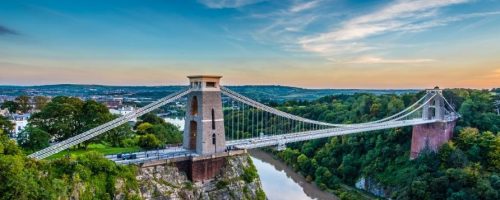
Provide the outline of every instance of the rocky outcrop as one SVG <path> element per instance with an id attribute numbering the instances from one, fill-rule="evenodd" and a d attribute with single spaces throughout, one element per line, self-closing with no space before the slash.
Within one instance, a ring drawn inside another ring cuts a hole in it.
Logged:
<path id="1" fill-rule="evenodd" d="M 390 195 L 390 191 L 386 188 L 369 177 L 368 178 L 362 177 L 360 179 L 359 178 L 355 184 L 355 187 L 359 189 L 363 190 L 377 196 L 386 198 Z"/>
<path id="2" fill-rule="evenodd" d="M 249 156 L 245 154 L 240 156 L 227 157 L 225 166 L 221 171 L 213 180 L 194 183 L 190 181 L 184 172 L 179 171 L 177 167 L 169 165 L 161 165 L 139 169 L 138 174 L 136 178 L 138 183 L 140 198 L 145 199 L 201 199 L 206 200 L 215 199 L 219 200 L 246 199 L 265 199 L 265 195 L 261 187 L 260 179 L 256 175 L 255 168 Z"/>

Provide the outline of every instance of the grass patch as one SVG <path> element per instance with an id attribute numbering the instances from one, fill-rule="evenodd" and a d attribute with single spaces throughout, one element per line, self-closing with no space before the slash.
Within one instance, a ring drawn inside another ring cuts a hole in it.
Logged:
<path id="1" fill-rule="evenodd" d="M 134 152 L 139 151 L 142 149 L 139 147 L 113 147 L 102 144 L 89 144 L 87 148 L 88 149 L 75 149 L 71 148 L 69 151 L 70 156 L 78 156 L 86 152 L 91 151 L 95 151 L 101 153 L 105 155 L 123 153 Z M 60 158 L 66 156 L 69 152 L 66 150 L 64 150 L 47 158 L 48 160 Z"/>

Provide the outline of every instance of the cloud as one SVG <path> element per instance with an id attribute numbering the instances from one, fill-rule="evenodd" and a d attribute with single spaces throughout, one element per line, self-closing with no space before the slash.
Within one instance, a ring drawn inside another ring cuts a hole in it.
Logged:
<path id="1" fill-rule="evenodd" d="M 356 59 L 348 62 L 348 63 L 363 64 L 411 64 L 424 63 L 436 61 L 432 59 L 386 59 L 381 57 L 369 56 L 364 56 Z"/>
<path id="2" fill-rule="evenodd" d="M 310 36 L 305 36 L 300 39 L 299 43 L 305 51 L 313 52 L 328 55 L 335 55 L 335 48 L 340 45 L 345 45 L 345 42 L 359 41 L 372 36 L 393 32 L 402 31 L 421 31 L 436 26 L 443 25 L 454 20 L 441 20 L 437 17 L 439 8 L 467 2 L 468 0 L 399 0 L 387 6 L 368 14 L 359 16 L 343 22 L 340 28 L 335 29 L 322 33 Z M 353 52 L 344 52 L 347 53 L 354 53 L 358 51 L 355 47 Z M 330 48 L 320 48 L 327 46 Z"/>
<path id="3" fill-rule="evenodd" d="M 19 33 L 15 31 L 4 26 L 0 25 L 0 35 L 18 35 Z"/>
<path id="4" fill-rule="evenodd" d="M 299 46 L 296 45 L 297 38 L 305 32 L 309 26 L 317 21 L 324 16 L 324 13 L 319 12 L 318 9 L 322 5 L 324 5 L 325 0 L 316 0 L 314 1 L 294 1 L 279 9 L 270 12 L 258 13 L 253 13 L 249 16 L 254 19 L 263 20 L 264 25 L 258 30 L 252 33 L 253 38 L 258 41 L 264 43 L 277 43 L 283 45 L 286 50 L 295 51 L 301 50 Z"/>
<path id="5" fill-rule="evenodd" d="M 289 10 L 291 12 L 299 12 L 307 10 L 314 8 L 319 5 L 320 1 L 321 0 L 317 0 L 315 1 L 311 1 L 302 3 L 298 3 L 292 6 Z"/>
<path id="6" fill-rule="evenodd" d="M 209 8 L 215 9 L 232 8 L 237 8 L 262 2 L 267 0 L 199 0 L 198 2 L 204 5 Z"/>

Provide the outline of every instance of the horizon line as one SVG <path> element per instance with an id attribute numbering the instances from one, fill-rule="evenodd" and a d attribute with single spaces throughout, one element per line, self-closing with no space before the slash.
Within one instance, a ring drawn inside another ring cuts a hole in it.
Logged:
<path id="1" fill-rule="evenodd" d="M 17 84 L 19 85 L 13 84 L 0 84 L 0 87 L 31 87 L 54 86 L 63 85 L 86 86 L 95 86 L 116 87 L 175 87 L 180 86 L 178 87 L 189 86 L 187 85 L 174 84 L 166 85 L 125 85 L 103 84 L 98 84 L 64 83 L 55 83 L 53 84 L 39 84 L 27 85 Z M 334 90 L 420 90 L 433 89 L 431 88 L 330 88 L 326 88 L 317 87 L 319 88 L 310 87 L 306 87 L 290 85 L 272 84 L 247 84 L 243 85 L 224 85 L 222 86 L 235 87 L 240 87 L 245 86 L 250 87 L 255 86 L 253 87 L 264 86 L 271 86 L 288 87 L 304 89 L 317 90 L 329 90 L 327 89 Z M 486 88 L 478 88 L 472 87 L 468 88 L 464 87 L 456 87 L 452 88 L 448 87 L 438 87 L 441 89 L 463 89 L 492 90 L 500 87 L 499 85 L 498 87 Z"/>

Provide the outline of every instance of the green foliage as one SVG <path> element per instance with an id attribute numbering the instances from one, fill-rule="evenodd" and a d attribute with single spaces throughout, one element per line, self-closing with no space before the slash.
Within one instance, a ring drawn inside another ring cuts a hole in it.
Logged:
<path id="1" fill-rule="evenodd" d="M 52 160 L 68 156 L 76 157 L 86 153 L 87 152 L 91 151 L 95 151 L 105 155 L 123 153 L 127 153 L 140 151 L 142 149 L 136 145 L 128 147 L 114 147 L 104 144 L 99 144 L 93 143 L 88 145 L 85 149 L 81 148 L 76 148 L 72 149 L 69 151 L 62 151 L 51 156 L 47 158 Z"/>
<path id="2" fill-rule="evenodd" d="M 48 98 L 44 96 L 35 96 L 34 99 L 35 105 L 35 109 L 40 110 L 44 108 L 47 104 L 49 102 L 49 98 Z"/>
<path id="3" fill-rule="evenodd" d="M 137 146 L 137 140 L 133 139 L 135 135 L 130 126 L 128 123 L 126 123 L 109 131 L 102 135 L 102 138 L 113 147 L 128 147 Z M 133 141 L 125 141 L 128 140 L 130 139 Z"/>
<path id="4" fill-rule="evenodd" d="M 2 130 L 4 134 L 6 134 L 13 130 L 14 128 L 14 124 L 5 117 L 0 115 L 0 130 Z"/>
<path id="5" fill-rule="evenodd" d="M 409 160 L 409 154 L 411 138 L 411 127 L 400 128 L 353 135 L 336 137 L 292 144 L 286 150 L 276 153 L 278 157 L 306 177 L 311 177 L 321 189 L 333 189 L 338 187 L 340 182 L 353 186 L 355 181 L 362 177 L 367 177 L 390 189 L 391 193 L 389 197 L 396 199 L 499 199 L 500 186 L 499 175 L 500 152 L 499 117 L 494 113 L 490 93 L 486 91 L 455 89 L 457 90 L 444 90 L 444 94 L 451 104 L 456 106 L 462 117 L 457 124 L 457 133 L 453 140 L 443 145 L 438 153 L 427 152 L 422 154 L 418 159 Z M 276 106 L 281 110 L 309 118 L 334 123 L 356 123 L 376 120 L 400 111 L 420 98 L 424 93 L 399 95 L 377 95 L 364 94 L 329 96 L 310 102 L 287 102 Z M 338 192 L 340 199 L 357 199 L 348 192 Z M 466 128 L 470 126 L 475 128 Z"/>
<path id="6" fill-rule="evenodd" d="M 83 101 L 77 98 L 71 97 L 63 97 L 56 97 L 39 112 L 32 115 L 30 119 L 30 124 L 51 134 L 51 136 L 58 140 L 63 140 L 67 138 L 83 132 L 113 119 L 113 117 L 105 106 L 94 101 L 93 100 Z"/>
<path id="7" fill-rule="evenodd" d="M 5 101 L 0 107 L 2 109 L 7 109 L 12 113 L 16 113 L 19 109 L 19 104 L 17 102 L 13 101 Z"/>
<path id="8" fill-rule="evenodd" d="M 219 190 L 224 188 L 228 186 L 229 184 L 230 183 L 226 180 L 221 180 L 216 183 L 216 188 L 219 189 Z"/>
<path id="9" fill-rule="evenodd" d="M 263 190 L 259 188 L 258 190 L 257 188 L 256 195 L 256 200 L 266 200 L 266 196 L 264 191 Z"/>
<path id="10" fill-rule="evenodd" d="M 160 146 L 160 142 L 156 137 L 155 135 L 151 134 L 145 134 L 147 135 L 140 136 L 139 141 L 139 143 L 138 143 L 141 148 L 148 149 L 154 149 L 159 147 Z"/>
<path id="11" fill-rule="evenodd" d="M 29 122 L 32 126 L 42 130 L 50 134 L 50 136 L 58 141 L 60 141 L 81 133 L 110 121 L 115 118 L 104 105 L 92 100 L 83 101 L 77 98 L 60 96 L 52 99 L 50 103 L 42 102 L 45 100 L 39 100 L 41 111 L 32 115 Z M 123 143 L 121 141 L 134 135 L 129 124 L 124 124 L 99 136 L 82 144 L 85 146 L 93 142 L 100 141 L 98 142 L 105 141 L 114 146 L 119 146 Z"/>
<path id="12" fill-rule="evenodd" d="M 141 118 L 142 122 L 146 122 L 152 124 L 166 124 L 166 122 L 161 118 L 152 113 L 148 113 L 144 115 Z"/>
<path id="13" fill-rule="evenodd" d="M 147 122 L 143 122 L 139 124 L 136 129 L 137 130 L 137 134 L 142 135 L 144 135 L 150 133 L 152 130 L 153 125 Z"/>
<path id="14" fill-rule="evenodd" d="M 0 180 L 2 180 L 2 184 L 0 184 L 0 199 L 68 199 L 72 198 L 89 199 L 112 199 L 118 191 L 124 192 L 126 196 L 133 198 L 133 195 L 129 195 L 130 191 L 137 190 L 138 185 L 135 179 L 136 168 L 133 166 L 120 166 L 105 158 L 101 154 L 94 152 L 88 152 L 76 158 L 67 158 L 51 161 L 53 162 L 41 161 L 37 161 L 27 158 L 13 141 L 2 135 L 0 138 Z M 117 179 L 123 181 L 123 188 L 115 188 Z"/>
<path id="15" fill-rule="evenodd" d="M 247 161 L 249 164 L 249 166 L 244 168 L 243 170 L 244 172 L 241 177 L 246 183 L 250 183 L 254 181 L 254 179 L 258 178 L 258 175 L 257 170 L 252 161 L 250 158 L 249 156 Z"/>
<path id="16" fill-rule="evenodd" d="M 136 137 L 138 136 L 131 138 L 127 138 L 121 141 L 121 142 L 120 146 L 125 147 L 131 147 L 138 146 L 139 140 L 140 137 Z"/>
<path id="17" fill-rule="evenodd" d="M 46 132 L 38 128 L 30 126 L 27 126 L 24 130 L 19 133 L 18 138 L 18 144 L 26 150 L 33 152 L 44 148 L 49 146 L 50 135 Z"/>
<path id="18" fill-rule="evenodd" d="M 149 113 L 140 118 L 143 120 L 136 124 L 137 134 L 141 135 L 150 134 L 154 134 L 159 141 L 161 145 L 168 144 L 178 144 L 182 142 L 182 133 L 179 128 L 174 125 L 166 122 L 161 118 L 153 114 Z"/>
<path id="19" fill-rule="evenodd" d="M 30 97 L 29 97 L 25 95 L 20 95 L 22 96 L 18 96 L 15 100 L 18 105 L 18 111 L 19 111 L 23 113 L 27 113 L 31 108 L 30 102 Z"/>

